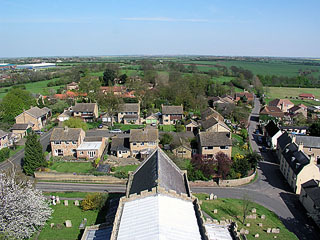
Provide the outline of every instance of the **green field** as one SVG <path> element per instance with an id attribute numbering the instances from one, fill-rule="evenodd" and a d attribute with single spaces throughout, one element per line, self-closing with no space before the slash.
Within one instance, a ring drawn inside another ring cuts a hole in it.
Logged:
<path id="1" fill-rule="evenodd" d="M 314 95 L 315 95 L 316 98 L 320 99 L 320 89 L 318 88 L 300 88 L 282 87 L 266 87 L 265 90 L 266 97 L 271 99 L 280 98 L 296 98 L 302 93 L 310 93 Z M 314 102 L 316 101 L 311 101 Z"/>
<path id="2" fill-rule="evenodd" d="M 253 236 L 258 233 L 260 235 L 259 239 L 268 240 L 274 239 L 275 235 L 277 236 L 277 239 L 296 240 L 298 239 L 293 233 L 288 231 L 279 218 L 275 213 L 260 205 L 250 201 L 249 210 L 256 208 L 257 219 L 247 219 L 244 223 L 250 223 L 250 226 L 248 227 L 242 224 L 243 206 L 243 200 L 235 199 L 228 199 L 220 198 L 216 200 L 205 200 L 208 198 L 208 194 L 195 194 L 195 196 L 202 200 L 201 209 L 211 217 L 214 219 L 221 220 L 230 219 L 233 221 L 237 222 L 239 231 L 242 228 L 249 230 L 249 234 L 247 235 L 247 239 L 250 240 L 257 239 Z M 280 233 L 278 234 L 267 234 L 267 228 L 280 228 Z M 214 208 L 219 211 L 215 214 L 213 212 Z M 258 226 L 259 222 L 263 224 L 263 227 Z M 265 215 L 265 219 L 261 219 L 261 215 Z"/>
<path id="3" fill-rule="evenodd" d="M 92 163 L 90 162 L 54 162 L 52 166 L 48 167 L 52 170 L 54 170 L 58 172 L 73 173 L 73 172 L 80 173 L 90 173 L 90 172 L 93 168 Z"/>
<path id="4" fill-rule="evenodd" d="M 58 80 L 58 78 L 54 78 L 54 79 L 42 81 L 29 83 L 23 84 L 26 88 L 26 90 L 31 92 L 32 93 L 37 93 L 41 94 L 46 95 L 50 92 L 47 91 L 50 89 L 58 90 L 61 86 L 47 87 L 47 84 L 56 80 Z M 0 88 L 0 99 L 1 99 L 7 94 L 6 89 L 8 90 L 12 87 L 3 87 L 5 88 Z"/>
<path id="5" fill-rule="evenodd" d="M 218 77 L 214 77 L 211 79 L 215 82 L 223 83 L 225 82 L 229 82 L 233 80 L 234 79 L 235 79 L 234 77 L 222 76 Z"/>
<path id="6" fill-rule="evenodd" d="M 207 71 L 211 69 L 218 69 L 213 65 L 222 65 L 228 67 L 235 66 L 250 70 L 255 74 L 268 75 L 272 75 L 293 76 L 297 76 L 300 69 L 305 70 L 309 69 L 310 70 L 314 70 L 319 71 L 311 74 L 314 76 L 320 76 L 320 66 L 315 66 L 305 65 L 301 62 L 287 62 L 279 60 L 271 60 L 264 62 L 247 61 L 243 60 L 241 61 L 233 60 L 228 61 L 183 61 L 183 63 L 194 63 L 201 66 L 197 66 L 200 71 Z"/>

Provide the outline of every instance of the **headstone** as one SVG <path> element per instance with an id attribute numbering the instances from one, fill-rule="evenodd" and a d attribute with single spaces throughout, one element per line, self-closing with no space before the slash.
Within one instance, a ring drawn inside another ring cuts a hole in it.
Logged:
<path id="1" fill-rule="evenodd" d="M 54 223 L 51 223 L 50 226 L 52 229 L 54 227 Z"/>
<path id="2" fill-rule="evenodd" d="M 256 213 L 256 209 L 254 207 L 251 211 L 252 213 Z"/>
<path id="3" fill-rule="evenodd" d="M 263 224 L 262 223 L 258 223 L 259 228 L 260 227 L 263 227 Z"/>
<path id="4" fill-rule="evenodd" d="M 68 200 L 64 200 L 64 205 L 67 206 L 68 206 Z"/>
<path id="5" fill-rule="evenodd" d="M 261 219 L 265 219 L 265 215 L 261 215 Z"/>
<path id="6" fill-rule="evenodd" d="M 255 234 L 255 238 L 259 238 L 259 234 L 257 234 L 259 233 Z"/>
<path id="7" fill-rule="evenodd" d="M 241 235 L 245 234 L 245 229 L 242 228 L 240 231 L 240 234 L 243 234 Z"/>
<path id="8" fill-rule="evenodd" d="M 220 220 L 220 225 L 226 225 L 227 224 L 226 221 L 222 220 Z"/>
<path id="9" fill-rule="evenodd" d="M 277 236 L 272 237 L 275 239 L 277 239 Z"/>
<path id="10" fill-rule="evenodd" d="M 217 219 L 213 219 L 213 223 L 218 224 L 218 220 Z"/>
<path id="11" fill-rule="evenodd" d="M 60 200 L 59 196 L 56 196 L 56 203 L 59 204 L 60 204 Z"/>
<path id="12" fill-rule="evenodd" d="M 67 228 L 71 228 L 72 226 L 71 220 L 67 220 L 66 219 L 65 224 Z"/>
<path id="13" fill-rule="evenodd" d="M 271 228 L 267 228 L 267 233 L 271 233 Z"/>
<path id="14" fill-rule="evenodd" d="M 56 203 L 59 204 L 61 203 L 60 200 L 57 200 Z"/>
<path id="15" fill-rule="evenodd" d="M 272 228 L 271 232 L 274 233 L 278 233 L 276 234 L 280 233 L 280 229 L 276 228 Z"/>
<path id="16" fill-rule="evenodd" d="M 249 234 L 249 230 L 245 230 L 245 233 L 243 234 L 248 235 Z"/>
<path id="17" fill-rule="evenodd" d="M 76 205 L 74 206 L 79 206 L 80 204 L 79 205 L 79 200 L 75 200 L 74 204 Z"/>
<path id="18" fill-rule="evenodd" d="M 256 213 L 255 215 L 254 213 L 252 216 L 252 219 L 256 219 L 257 217 Z"/>
<path id="19" fill-rule="evenodd" d="M 212 200 L 214 199 L 214 194 L 212 192 L 209 196 L 209 199 Z"/>
<path id="20" fill-rule="evenodd" d="M 209 200 L 209 198 L 206 198 L 206 200 Z"/>
<path id="21" fill-rule="evenodd" d="M 217 195 L 214 195 L 214 200 L 217 200 L 218 196 L 217 198 Z"/>
<path id="22" fill-rule="evenodd" d="M 87 223 L 87 219 L 85 218 L 84 218 L 81 223 L 79 227 L 79 229 L 85 229 Z"/>
<path id="23" fill-rule="evenodd" d="M 55 199 L 53 199 L 52 202 L 53 205 L 55 206 L 57 204 Z"/>
<path id="24" fill-rule="evenodd" d="M 250 223 L 247 223 L 246 226 L 249 227 L 250 227 Z"/>
<path id="25" fill-rule="evenodd" d="M 219 212 L 217 211 L 219 210 L 215 209 L 213 210 L 214 214 L 217 214 Z"/>

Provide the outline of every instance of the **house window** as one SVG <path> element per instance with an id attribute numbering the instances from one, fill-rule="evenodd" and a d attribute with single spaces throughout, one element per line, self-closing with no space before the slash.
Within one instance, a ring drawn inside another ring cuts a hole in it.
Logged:
<path id="1" fill-rule="evenodd" d="M 185 151 L 178 151 L 179 154 L 185 154 L 187 152 Z"/>
<path id="2" fill-rule="evenodd" d="M 76 141 L 72 141 L 72 144 L 75 145 L 76 145 L 77 142 Z"/>
<path id="3" fill-rule="evenodd" d="M 155 144 L 155 142 L 150 142 L 148 143 L 150 146 L 154 146 Z"/>
<path id="4" fill-rule="evenodd" d="M 55 141 L 54 143 L 58 145 L 61 144 L 61 141 Z"/>
<path id="5" fill-rule="evenodd" d="M 82 151 L 80 151 L 80 155 L 83 155 L 85 153 Z"/>
<path id="6" fill-rule="evenodd" d="M 209 146 L 204 148 L 207 150 L 212 150 L 213 148 L 213 146 Z"/>
<path id="7" fill-rule="evenodd" d="M 309 148 L 309 152 L 313 151 L 312 150 L 312 148 Z"/>
<path id="8" fill-rule="evenodd" d="M 220 146 L 220 149 L 228 149 L 230 147 L 226 146 Z"/>
<path id="9" fill-rule="evenodd" d="M 133 147 L 134 146 L 138 145 L 136 143 L 132 143 Z"/>
<path id="10" fill-rule="evenodd" d="M 141 142 L 141 146 L 144 146 L 144 142 Z"/>
<path id="11" fill-rule="evenodd" d="M 69 141 L 67 141 L 64 143 L 68 145 L 69 143 Z"/>

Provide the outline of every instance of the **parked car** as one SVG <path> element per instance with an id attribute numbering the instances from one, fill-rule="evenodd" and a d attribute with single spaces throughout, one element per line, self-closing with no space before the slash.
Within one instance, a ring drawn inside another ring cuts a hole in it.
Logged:
<path id="1" fill-rule="evenodd" d="M 101 124 L 97 127 L 100 129 L 104 128 L 103 127 L 103 125 Z"/>
<path id="2" fill-rule="evenodd" d="M 123 132 L 119 129 L 114 129 L 112 130 L 108 131 L 111 133 L 121 133 Z"/>
<path id="3" fill-rule="evenodd" d="M 151 123 L 151 126 L 155 126 L 154 127 L 158 125 L 155 123 Z"/>
<path id="4" fill-rule="evenodd" d="M 45 133 L 39 130 L 36 130 L 35 133 L 39 135 L 41 135 Z"/>

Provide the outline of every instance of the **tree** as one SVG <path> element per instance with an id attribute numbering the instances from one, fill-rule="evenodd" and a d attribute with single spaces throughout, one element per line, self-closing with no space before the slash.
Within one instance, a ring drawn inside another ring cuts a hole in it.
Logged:
<path id="1" fill-rule="evenodd" d="M 81 201 L 81 207 L 84 211 L 91 210 L 100 210 L 105 204 L 107 197 L 107 195 L 106 194 L 96 193 L 89 193 L 91 194 L 87 194 L 84 200 Z"/>
<path id="2" fill-rule="evenodd" d="M 161 144 L 163 145 L 170 144 L 172 142 L 173 138 L 173 136 L 171 134 L 165 133 L 162 137 L 160 141 Z"/>
<path id="3" fill-rule="evenodd" d="M 46 167 L 47 165 L 40 141 L 39 140 L 37 135 L 33 132 L 32 133 L 28 135 L 27 140 L 25 146 L 25 156 L 24 160 L 23 167 L 24 170 L 27 175 L 33 175 L 34 172 L 37 168 L 42 167 Z"/>
<path id="4" fill-rule="evenodd" d="M 126 74 L 122 74 L 121 76 L 120 74 L 119 80 L 119 84 L 125 84 L 127 80 L 128 76 Z"/>
<path id="5" fill-rule="evenodd" d="M 111 69 L 106 69 L 103 74 L 103 81 L 105 86 L 110 86 L 114 85 L 114 80 L 116 77 L 116 71 Z"/>
<path id="6" fill-rule="evenodd" d="M 211 179 L 214 173 L 215 173 L 216 163 L 213 158 L 207 159 L 202 156 L 204 155 L 199 154 L 195 154 L 192 158 L 191 163 L 194 169 L 197 170 L 201 171 L 207 180 Z"/>
<path id="7" fill-rule="evenodd" d="M 225 154 L 223 152 L 219 152 L 216 154 L 216 158 L 218 162 L 218 174 L 224 179 L 226 178 L 230 171 L 230 166 L 231 168 L 232 163 L 231 159 Z"/>
<path id="8" fill-rule="evenodd" d="M 9 158 L 10 154 L 10 152 L 9 148 L 4 148 L 0 150 L 0 162 L 2 162 Z"/>
<path id="9" fill-rule="evenodd" d="M 93 102 L 97 100 L 97 95 L 98 95 L 100 91 L 101 83 L 98 77 L 97 77 L 85 76 L 87 77 L 83 77 L 80 79 L 79 88 L 80 91 L 83 92 L 87 93 L 87 97 L 89 98 L 90 102 Z"/>
<path id="10" fill-rule="evenodd" d="M 258 162 L 262 160 L 261 154 L 260 156 L 255 150 L 254 152 L 250 153 L 248 153 L 245 157 L 250 165 L 251 170 L 252 169 L 256 169 Z"/>
<path id="11" fill-rule="evenodd" d="M 57 102 L 52 105 L 51 106 L 52 112 L 55 113 L 60 113 L 64 111 L 64 109 L 65 109 L 69 106 L 66 101 L 60 100 L 57 101 Z"/>
<path id="12" fill-rule="evenodd" d="M 0 230 L 5 239 L 24 239 L 29 238 L 43 226 L 50 217 L 52 213 L 52 209 L 50 208 L 46 199 L 42 194 L 42 192 L 34 188 L 32 182 L 28 180 L 19 179 L 14 170 L 10 173 L 0 173 L 0 225 Z"/>
<path id="13" fill-rule="evenodd" d="M 70 128 L 81 128 L 85 131 L 88 130 L 88 127 L 86 123 L 80 118 L 79 118 L 72 117 L 67 120 L 63 122 L 63 125 Z"/>
<path id="14" fill-rule="evenodd" d="M 115 95 L 111 92 L 106 92 L 108 93 L 100 93 L 98 96 L 98 101 L 97 101 L 101 111 L 106 113 L 111 117 L 113 117 L 118 111 L 120 107 L 120 106 L 123 102 L 123 100 L 119 97 Z"/>
<path id="15" fill-rule="evenodd" d="M 318 122 L 313 123 L 309 128 L 308 130 L 310 135 L 313 136 L 320 136 L 320 121 L 316 121 Z"/>
<path id="16" fill-rule="evenodd" d="M 240 134 L 244 141 L 246 141 L 248 138 L 248 131 L 245 129 L 241 129 Z"/>
<path id="17" fill-rule="evenodd" d="M 31 93 L 25 90 L 19 88 L 16 88 L 12 89 L 6 94 L 2 100 L 0 107 L 0 117 L 4 120 L 2 121 L 10 122 L 14 122 L 15 117 L 22 113 L 25 110 L 29 109 L 32 105 L 35 106 L 36 102 L 34 98 L 32 97 Z"/>
<path id="18" fill-rule="evenodd" d="M 242 224 L 246 224 L 245 223 L 246 218 L 249 213 L 250 210 L 251 202 L 249 198 L 246 194 L 244 194 L 242 200 Z"/>

